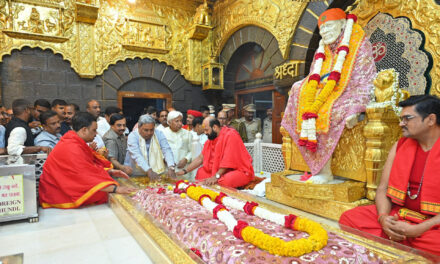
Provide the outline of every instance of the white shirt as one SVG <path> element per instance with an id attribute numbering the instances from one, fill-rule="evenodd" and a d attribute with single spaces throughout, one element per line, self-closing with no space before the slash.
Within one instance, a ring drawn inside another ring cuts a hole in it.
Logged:
<path id="1" fill-rule="evenodd" d="M 26 132 L 25 128 L 21 127 L 15 127 L 11 132 L 9 136 L 8 141 L 7 151 L 9 155 L 17 155 L 17 156 L 22 154 L 24 148 L 25 148 L 24 144 L 27 138 Z"/>
<path id="2" fill-rule="evenodd" d="M 99 134 L 96 134 L 96 135 L 93 141 L 94 142 L 97 144 L 97 149 L 99 149 L 106 146 L 105 145 L 105 144 L 102 138 Z"/>
<path id="3" fill-rule="evenodd" d="M 110 126 L 106 119 L 102 117 L 98 117 L 97 122 L 97 132 L 102 138 L 106 132 L 110 129 Z"/>
<path id="4" fill-rule="evenodd" d="M 196 134 L 198 133 L 192 130 L 191 133 L 193 138 L 195 138 L 196 135 L 199 139 L 200 144 L 201 142 L 202 149 L 205 143 L 208 139 L 207 135 L 204 133 L 203 133 L 199 135 Z"/>
<path id="5" fill-rule="evenodd" d="M 160 132 L 164 132 L 164 131 L 166 127 L 165 127 L 161 124 L 160 124 L 156 126 L 156 129 L 162 131 Z"/>
<path id="6" fill-rule="evenodd" d="M 184 129 L 181 129 L 177 132 L 173 132 L 168 126 L 163 133 L 165 136 L 173 153 L 174 159 L 176 165 L 184 158 L 186 158 L 188 162 L 187 165 L 191 162 L 192 136 L 190 132 Z M 176 166 L 176 171 L 180 171 L 179 170 Z"/>

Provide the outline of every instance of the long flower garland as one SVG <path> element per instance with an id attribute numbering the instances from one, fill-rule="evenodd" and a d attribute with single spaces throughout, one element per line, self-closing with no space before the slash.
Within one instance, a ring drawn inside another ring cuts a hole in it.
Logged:
<path id="1" fill-rule="evenodd" d="M 340 45 L 337 50 L 337 57 L 336 62 L 327 80 L 328 80 L 324 87 L 316 98 L 317 88 L 321 79 L 321 71 L 323 62 L 325 58 L 324 45 L 322 38 L 319 44 L 318 50 L 315 56 L 315 66 L 312 73 L 309 77 L 305 90 L 306 95 L 304 99 L 306 103 L 305 107 L 305 111 L 302 117 L 303 123 L 302 121 L 299 145 L 304 146 L 312 152 L 316 152 L 317 148 L 316 129 L 316 118 L 318 118 L 318 113 L 323 104 L 325 103 L 335 88 L 341 77 L 341 71 L 347 55 L 349 51 L 349 44 L 354 24 L 358 18 L 354 15 L 348 13 L 347 17 L 347 21 L 343 37 Z"/>
<path id="2" fill-rule="evenodd" d="M 188 185 L 182 181 L 178 181 L 174 190 L 175 193 L 181 193 L 186 192 L 189 197 L 197 201 L 204 207 L 213 213 L 213 217 L 222 221 L 233 234 L 237 238 L 241 239 L 273 254 L 281 256 L 298 257 L 311 252 L 320 250 L 327 244 L 328 236 L 327 232 L 317 223 L 310 220 L 292 215 L 285 215 L 272 212 L 260 207 L 254 202 L 245 202 L 228 197 L 226 194 L 217 192 L 197 186 L 193 184 Z M 279 238 L 271 236 L 254 227 L 250 226 L 246 222 L 236 220 L 226 207 L 229 207 L 234 209 L 243 211 L 249 215 L 254 215 L 291 229 L 309 233 L 309 238 L 303 238 L 286 242 Z"/>

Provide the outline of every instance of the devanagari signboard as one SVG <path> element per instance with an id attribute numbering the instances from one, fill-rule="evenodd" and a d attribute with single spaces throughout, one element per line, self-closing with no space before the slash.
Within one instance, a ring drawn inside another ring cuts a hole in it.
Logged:
<path id="1" fill-rule="evenodd" d="M 24 213 L 23 176 L 22 174 L 18 175 L 0 176 L 0 216 L 15 215 Z"/>

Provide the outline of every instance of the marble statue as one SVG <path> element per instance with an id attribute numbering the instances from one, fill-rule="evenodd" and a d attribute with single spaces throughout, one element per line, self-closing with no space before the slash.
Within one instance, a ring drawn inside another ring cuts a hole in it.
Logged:
<path id="1" fill-rule="evenodd" d="M 356 22 L 355 15 L 346 15 L 342 9 L 334 8 L 323 12 L 319 18 L 318 24 L 322 38 L 312 64 L 309 75 L 304 79 L 293 84 L 282 122 L 282 126 L 287 130 L 299 149 L 312 174 L 308 182 L 318 184 L 329 183 L 334 179 L 331 170 L 331 158 L 344 129 L 351 129 L 357 124 L 360 113 L 364 112 L 369 101 L 369 94 L 373 86 L 373 81 L 376 75 L 376 70 L 373 58 L 371 45 L 361 27 Z"/>

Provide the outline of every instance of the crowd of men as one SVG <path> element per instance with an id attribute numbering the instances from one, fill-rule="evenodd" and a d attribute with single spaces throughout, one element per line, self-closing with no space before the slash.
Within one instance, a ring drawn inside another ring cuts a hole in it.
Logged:
<path id="1" fill-rule="evenodd" d="M 0 105 L 0 154 L 16 155 L 37 153 L 42 152 L 49 153 L 64 134 L 72 129 L 72 117 L 81 110 L 77 104 L 68 104 L 65 100 L 55 99 L 51 103 L 44 99 L 37 99 L 32 106 L 29 101 L 22 99 L 17 99 L 9 110 Z M 252 104 L 246 105 L 243 109 L 243 118 L 235 119 L 235 104 L 223 104 L 222 109 L 216 114 L 221 126 L 225 126 L 236 129 L 244 143 L 254 142 L 257 133 L 264 133 L 263 141 L 269 144 L 272 140 L 272 109 L 267 109 L 267 116 L 262 122 L 260 118 L 255 118 L 256 106 Z M 103 146 L 110 150 L 110 158 L 115 158 L 115 146 L 121 148 L 124 143 L 114 144 L 117 129 L 111 126 L 124 127 L 124 135 L 128 135 L 129 131 L 121 109 L 114 106 L 106 107 L 104 117 L 100 116 L 101 108 L 98 100 L 90 100 L 87 104 L 86 111 L 97 118 L 97 131 L 98 135 L 91 146 L 96 150 L 104 151 Z M 203 105 L 199 111 L 191 110 L 187 111 L 186 125 L 179 127 L 173 124 L 172 128 L 175 133 L 182 128 L 190 132 L 193 137 L 197 136 L 203 145 L 207 138 L 204 134 L 202 123 L 205 117 L 215 115 L 213 110 Z M 155 128 L 163 132 L 168 126 L 168 110 L 157 111 L 154 107 L 149 106 L 144 112 L 155 119 Z M 122 154 L 118 165 L 114 159 L 115 167 L 127 169 L 123 167 Z M 110 119 L 113 114 L 117 114 L 113 123 Z M 180 112 L 180 122 L 183 122 L 183 116 Z M 173 135 L 168 132 L 170 138 Z M 108 131 L 110 135 L 105 136 Z"/>
<path id="2" fill-rule="evenodd" d="M 252 160 L 243 143 L 254 141 L 257 133 L 261 132 L 261 120 L 255 118 L 255 104 L 245 105 L 242 119 L 235 119 L 235 104 L 224 104 L 216 116 L 209 107 L 203 107 L 199 110 L 187 110 L 186 125 L 183 124 L 184 115 L 174 109 L 157 111 L 154 107 L 147 107 L 130 133 L 127 127 L 126 118 L 119 107 L 111 106 L 106 108 L 102 117 L 100 103 L 96 100 L 89 100 L 83 113 L 77 105 L 57 99 L 52 102 L 42 99 L 36 100 L 33 104 L 23 99 L 18 99 L 12 102 L 12 115 L 3 107 L 0 111 L 0 138 L 4 140 L 0 144 L 0 153 L 16 156 L 34 153 L 49 153 L 40 182 L 40 201 L 43 207 L 74 208 L 85 204 L 106 202 L 107 192 L 130 193 L 135 189 L 120 186 L 112 177 L 124 177 L 145 175 L 155 181 L 162 173 L 174 178 L 204 181 L 205 184 L 218 184 L 231 187 L 242 187 L 254 179 Z M 265 125 L 265 135 L 271 135 L 271 125 Z M 265 119 L 271 120 L 271 115 Z"/>

